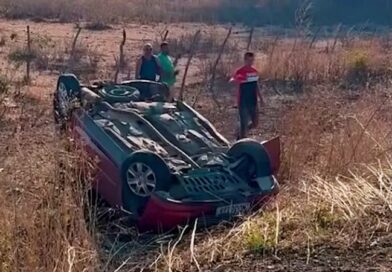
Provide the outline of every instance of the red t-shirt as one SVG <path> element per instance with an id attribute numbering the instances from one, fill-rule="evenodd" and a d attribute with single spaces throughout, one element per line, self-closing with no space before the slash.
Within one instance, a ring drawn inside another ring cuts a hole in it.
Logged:
<path id="1" fill-rule="evenodd" d="M 257 103 L 257 94 L 258 82 L 259 78 L 258 71 L 252 66 L 243 66 L 237 70 L 231 80 L 239 84 L 239 87 L 237 91 L 237 102 L 240 107 L 244 103 Z"/>

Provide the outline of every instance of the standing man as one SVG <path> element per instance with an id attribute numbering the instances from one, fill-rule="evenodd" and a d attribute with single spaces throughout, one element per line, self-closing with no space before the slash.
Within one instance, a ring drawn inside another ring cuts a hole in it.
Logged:
<path id="1" fill-rule="evenodd" d="M 178 71 L 175 68 L 177 64 L 178 58 L 177 58 L 173 61 L 171 57 L 170 56 L 169 46 L 167 42 L 162 42 L 161 47 L 160 45 L 161 51 L 159 55 L 158 54 L 158 59 L 161 66 L 161 74 L 160 81 L 166 84 L 169 88 L 170 93 L 168 99 L 170 101 L 172 101 L 174 97 L 174 86 L 176 82 L 176 76 L 178 75 Z"/>
<path id="2" fill-rule="evenodd" d="M 264 104 L 263 99 L 261 93 L 261 89 L 258 83 L 259 77 L 258 72 L 253 66 L 255 59 L 254 53 L 250 52 L 246 52 L 244 56 L 244 66 L 238 69 L 233 76 L 230 81 L 238 84 L 239 86 L 237 92 L 237 102 L 239 113 L 240 121 L 240 125 L 239 130 L 238 139 L 246 138 L 248 134 L 249 129 L 256 128 L 258 124 L 258 99 L 261 106 Z"/>
<path id="3" fill-rule="evenodd" d="M 144 45 L 143 50 L 143 55 L 137 60 L 135 78 L 138 79 L 146 80 L 155 81 L 157 80 L 157 76 L 160 76 L 161 71 L 158 59 L 157 58 L 153 53 L 153 49 L 151 44 L 148 43 Z"/>

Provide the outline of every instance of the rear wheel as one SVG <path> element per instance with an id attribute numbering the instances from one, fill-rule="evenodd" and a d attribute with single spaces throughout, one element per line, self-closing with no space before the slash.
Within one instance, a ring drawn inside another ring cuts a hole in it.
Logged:
<path id="1" fill-rule="evenodd" d="M 228 152 L 228 155 L 234 158 L 239 159 L 245 157 L 250 163 L 250 168 L 253 168 L 253 174 L 257 177 L 261 177 L 268 176 L 272 175 L 272 172 L 270 160 L 268 153 L 265 149 L 262 144 L 256 141 L 249 139 L 245 139 L 239 141 L 232 146 Z"/>
<path id="2" fill-rule="evenodd" d="M 239 141 L 230 148 L 228 155 L 233 158 L 238 160 L 242 159 L 242 163 L 240 164 L 234 169 L 235 173 L 250 183 L 250 185 L 257 186 L 264 191 L 274 190 L 275 184 L 272 171 L 271 162 L 268 153 L 265 149 L 262 144 L 250 139 L 244 139 Z"/>
<path id="3" fill-rule="evenodd" d="M 144 151 L 134 153 L 124 162 L 122 170 L 122 178 L 123 182 L 122 189 L 122 200 L 124 209 L 136 215 L 141 215 L 148 201 L 153 194 L 158 191 L 169 191 L 171 180 L 171 174 L 169 168 L 162 158 L 152 152 Z"/>
<path id="4" fill-rule="evenodd" d="M 53 104 L 54 110 L 54 116 L 55 122 L 60 128 L 60 130 L 64 130 L 66 128 L 67 122 L 70 119 L 72 107 L 72 103 L 74 99 L 80 97 L 80 84 L 78 80 L 75 75 L 69 74 L 64 74 L 59 77 L 56 90 L 54 96 Z"/>

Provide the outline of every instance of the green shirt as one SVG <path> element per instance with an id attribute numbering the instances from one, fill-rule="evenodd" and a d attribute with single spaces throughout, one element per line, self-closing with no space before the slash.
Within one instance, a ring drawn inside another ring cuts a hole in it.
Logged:
<path id="1" fill-rule="evenodd" d="M 172 59 L 169 55 L 162 53 L 161 52 L 158 56 L 158 60 L 159 60 L 162 72 L 161 75 L 161 81 L 165 83 L 169 86 L 173 86 L 175 84 L 176 80 L 175 69 Z"/>

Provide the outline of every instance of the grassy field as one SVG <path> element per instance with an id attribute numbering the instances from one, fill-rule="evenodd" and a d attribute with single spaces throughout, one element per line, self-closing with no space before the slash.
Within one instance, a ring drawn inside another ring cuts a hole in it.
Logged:
<path id="1" fill-rule="evenodd" d="M 216 87 L 213 93 L 207 91 L 213 64 L 220 46 L 228 30 L 226 26 L 211 26 L 193 23 L 112 25 L 111 29 L 96 31 L 83 29 L 76 45 L 74 58 L 69 61 L 72 42 L 76 32 L 74 24 L 2 20 L 0 43 L 1 68 L 0 87 L 0 259 L 0 271 L 329 271 L 389 271 L 392 266 L 392 178 L 391 153 L 392 103 L 390 90 L 392 45 L 389 36 L 364 38 L 346 34 L 325 40 L 303 36 L 291 39 L 278 36 L 264 36 L 258 29 L 251 47 L 257 54 L 257 65 L 262 74 L 266 106 L 260 117 L 261 125 L 251 136 L 259 140 L 278 135 L 282 136 L 283 148 L 282 167 L 278 177 L 282 184 L 281 194 L 263 209 L 233 224 L 225 223 L 205 231 L 193 232 L 194 224 L 176 233 L 161 235 L 139 234 L 117 222 L 96 225 L 85 221 L 86 184 L 82 183 L 76 162 L 79 154 L 64 150 L 65 143 L 59 140 L 53 129 L 51 98 L 58 74 L 63 71 L 74 71 L 86 81 L 101 77 L 113 78 L 123 26 L 128 34 L 125 52 L 127 63 L 121 71 L 121 79 L 133 74 L 134 61 L 143 43 L 147 41 L 158 44 L 166 28 L 174 51 L 185 54 L 179 65 L 183 72 L 191 36 L 199 28 L 203 33 L 192 65 L 185 94 L 186 100 L 208 117 L 228 138 L 233 139 L 236 111 L 232 106 L 234 93 L 226 83 L 230 74 L 241 61 L 241 54 L 245 51 L 247 37 L 236 35 L 231 37 L 218 67 Z M 31 28 L 33 54 L 26 57 L 26 24 Z M 25 59 L 32 61 L 31 82 L 26 82 Z M 30 8 L 36 8 L 46 1 L 37 1 Z M 28 7 L 31 1 L 25 1 L 24 6 Z M 54 5 L 66 2 L 52 1 Z"/>

